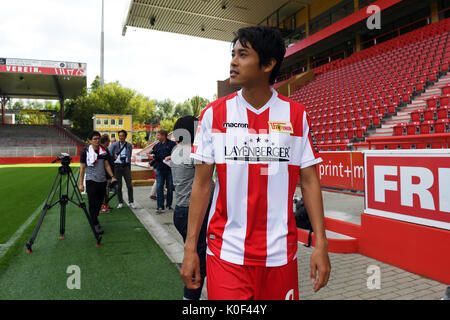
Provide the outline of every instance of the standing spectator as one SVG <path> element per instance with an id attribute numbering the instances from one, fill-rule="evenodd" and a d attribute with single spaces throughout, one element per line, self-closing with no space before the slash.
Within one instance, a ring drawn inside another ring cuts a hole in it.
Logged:
<path id="1" fill-rule="evenodd" d="M 100 141 L 100 145 L 105 149 L 107 153 L 106 158 L 114 174 L 114 159 L 110 152 L 108 148 L 110 144 L 110 139 L 108 134 L 105 134 L 101 136 Z M 106 192 L 103 204 L 101 208 L 100 213 L 107 213 L 111 211 L 111 209 L 108 203 L 109 201 L 109 195 L 111 187 L 111 178 L 112 177 L 107 174 L 107 183 Z"/>
<path id="2" fill-rule="evenodd" d="M 171 156 L 171 167 L 173 179 L 173 183 L 175 188 L 175 200 L 176 204 L 173 217 L 174 225 L 182 236 L 184 241 L 186 240 L 190 198 L 195 172 L 195 166 L 194 159 L 190 158 L 190 154 L 198 119 L 192 116 L 186 116 L 177 120 L 174 127 L 174 137 L 177 144 L 173 149 Z M 196 289 L 190 289 L 184 286 L 184 300 L 199 300 L 206 275 L 206 233 L 209 208 L 207 208 L 201 229 L 197 246 L 197 251 L 200 263 L 201 283 L 200 287 Z M 210 200 L 209 206 L 212 204 Z"/>
<path id="3" fill-rule="evenodd" d="M 164 162 L 170 160 L 171 152 L 175 145 L 175 142 L 167 138 L 168 132 L 162 129 L 157 132 L 157 138 L 159 142 L 154 146 L 152 152 L 155 162 L 153 166 L 156 171 L 157 193 L 157 213 L 164 213 L 164 184 L 167 183 L 167 193 L 166 202 L 168 210 L 172 210 L 173 184 L 172 179 L 172 175 L 170 167 Z"/>
<path id="4" fill-rule="evenodd" d="M 130 208 L 135 208 L 134 202 L 132 181 L 131 174 L 131 165 L 132 145 L 125 141 L 127 134 L 126 130 L 122 130 L 118 132 L 119 141 L 113 144 L 109 148 L 109 150 L 115 159 L 114 164 L 114 169 L 116 177 L 118 181 L 117 189 L 117 193 L 119 201 L 118 208 L 119 209 L 123 207 L 122 182 L 122 176 L 125 180 L 128 192 L 128 199 Z"/>
<path id="5" fill-rule="evenodd" d="M 450 300 L 450 287 L 449 285 L 446 289 L 445 293 L 442 299 L 443 300 Z"/>
<path id="6" fill-rule="evenodd" d="M 84 192 L 84 179 L 86 173 L 86 186 L 88 197 L 90 218 L 94 226 L 95 230 L 98 234 L 103 234 L 103 230 L 98 220 L 98 215 L 105 196 L 107 179 L 106 174 L 107 172 L 112 178 L 112 182 L 116 181 L 116 179 L 106 158 L 107 152 L 103 147 L 100 146 L 100 132 L 94 131 L 88 136 L 90 146 L 82 151 L 80 158 L 80 165 L 79 188 L 81 192 Z"/>

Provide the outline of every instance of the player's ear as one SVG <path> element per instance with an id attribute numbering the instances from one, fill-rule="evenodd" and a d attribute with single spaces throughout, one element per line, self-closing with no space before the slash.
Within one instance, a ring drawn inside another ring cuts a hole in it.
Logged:
<path id="1" fill-rule="evenodd" d="M 267 73 L 271 73 L 274 68 L 275 67 L 277 62 L 275 58 L 272 58 L 269 62 L 268 64 L 262 66 L 262 70 Z"/>

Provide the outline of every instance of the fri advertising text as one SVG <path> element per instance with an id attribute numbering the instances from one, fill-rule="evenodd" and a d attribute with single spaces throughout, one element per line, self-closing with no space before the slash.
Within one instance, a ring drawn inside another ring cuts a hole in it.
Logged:
<path id="1" fill-rule="evenodd" d="M 398 154 L 395 157 L 377 154 L 371 155 L 366 154 L 366 177 L 367 181 L 366 194 L 366 213 L 373 214 L 404 221 L 446 229 L 450 229 L 450 155 L 443 154 L 415 156 Z"/>

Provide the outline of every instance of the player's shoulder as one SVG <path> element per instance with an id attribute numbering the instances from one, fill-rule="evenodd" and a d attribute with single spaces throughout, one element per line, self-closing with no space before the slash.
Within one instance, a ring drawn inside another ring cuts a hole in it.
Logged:
<path id="1" fill-rule="evenodd" d="M 227 101 L 232 99 L 237 96 L 237 91 L 233 93 L 215 100 L 211 102 L 202 110 L 201 115 L 200 117 L 203 118 L 207 113 L 211 113 L 213 110 L 217 112 L 219 109 L 226 108 L 227 102 Z"/>

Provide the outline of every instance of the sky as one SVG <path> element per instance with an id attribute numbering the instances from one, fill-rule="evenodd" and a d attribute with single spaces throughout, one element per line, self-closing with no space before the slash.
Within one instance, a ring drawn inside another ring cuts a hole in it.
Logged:
<path id="1" fill-rule="evenodd" d="M 130 88 L 152 99 L 162 100 L 168 98 L 178 103 L 197 95 L 212 100 L 217 91 L 217 80 L 224 80 L 229 77 L 230 51 L 231 43 L 163 32 L 128 27 L 126 35 L 122 37 L 122 28 L 131 0 L 105 0 L 105 82 L 119 81 L 123 86 Z M 0 57 L 77 62 L 87 63 L 87 82 L 88 86 L 100 72 L 101 4 L 101 0 L 0 0 L 1 13 L 0 20 Z"/>

